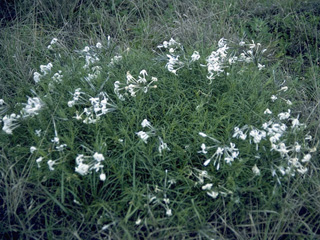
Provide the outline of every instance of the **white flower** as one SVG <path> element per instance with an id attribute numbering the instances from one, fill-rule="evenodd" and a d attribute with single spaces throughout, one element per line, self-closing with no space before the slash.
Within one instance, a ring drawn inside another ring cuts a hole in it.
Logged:
<path id="1" fill-rule="evenodd" d="M 96 45 L 96 48 L 101 49 L 102 47 L 102 45 L 99 41 Z"/>
<path id="2" fill-rule="evenodd" d="M 93 156 L 93 157 L 96 161 L 100 162 L 106 159 L 104 158 L 103 154 L 100 154 L 96 152 Z"/>
<path id="3" fill-rule="evenodd" d="M 36 159 L 36 163 L 37 163 L 39 169 L 41 167 L 40 164 L 43 160 L 43 157 L 38 157 L 40 158 Z"/>
<path id="4" fill-rule="evenodd" d="M 252 44 L 249 44 L 249 48 L 252 49 L 256 47 L 256 45 L 252 39 Z"/>
<path id="5" fill-rule="evenodd" d="M 265 69 L 265 65 L 260 65 L 262 64 L 258 63 L 258 70 L 261 71 L 264 67 Z"/>
<path id="6" fill-rule="evenodd" d="M 224 150 L 224 148 L 218 147 L 215 153 L 217 156 L 218 154 L 218 156 L 223 154 Z"/>
<path id="7" fill-rule="evenodd" d="M 36 97 L 32 98 L 28 97 L 28 101 L 26 105 L 21 111 L 21 113 L 23 117 L 27 117 L 31 116 L 38 115 L 39 112 L 44 105 L 40 98 Z"/>
<path id="8" fill-rule="evenodd" d="M 254 175 L 259 176 L 260 175 L 260 171 L 256 164 L 252 167 L 252 170 L 254 174 Z"/>
<path id="9" fill-rule="evenodd" d="M 151 127 L 151 123 L 146 119 L 144 119 L 141 124 L 142 127 L 149 127 L 150 128 Z"/>
<path id="10" fill-rule="evenodd" d="M 210 191 L 212 192 L 207 192 L 207 193 L 210 197 L 214 198 L 214 199 L 218 197 L 219 193 L 214 191 Z"/>
<path id="11" fill-rule="evenodd" d="M 207 135 L 205 133 L 201 132 L 199 132 L 199 135 L 203 137 L 207 137 Z"/>
<path id="12" fill-rule="evenodd" d="M 60 140 L 59 137 L 56 136 L 50 141 L 57 144 L 59 144 Z"/>
<path id="13" fill-rule="evenodd" d="M 164 198 L 163 200 L 165 204 L 170 204 L 170 199 L 168 198 Z"/>
<path id="14" fill-rule="evenodd" d="M 82 163 L 83 163 L 84 159 L 84 155 L 83 154 L 79 154 L 76 158 L 76 162 L 78 165 Z"/>
<path id="15" fill-rule="evenodd" d="M 209 184 L 207 184 L 203 186 L 202 185 L 202 190 L 211 190 L 211 189 L 213 185 L 214 184 L 207 183 Z"/>
<path id="16" fill-rule="evenodd" d="M 58 83 L 62 82 L 62 79 L 63 75 L 61 75 L 62 71 L 60 69 L 58 72 L 54 74 L 52 78 L 53 80 L 54 81 Z"/>
<path id="17" fill-rule="evenodd" d="M 81 163 L 76 167 L 75 168 L 75 172 L 79 173 L 81 175 L 85 175 L 89 173 L 89 168 L 91 167 L 87 164 Z"/>
<path id="18" fill-rule="evenodd" d="M 271 97 L 272 102 L 276 101 L 278 99 L 277 96 L 273 95 Z"/>
<path id="19" fill-rule="evenodd" d="M 139 218 L 138 218 L 135 223 L 137 225 L 138 225 L 143 221 Z"/>
<path id="20" fill-rule="evenodd" d="M 311 154 L 306 154 L 301 161 L 302 162 L 309 162 L 311 158 Z"/>
<path id="21" fill-rule="evenodd" d="M 40 65 L 40 69 L 41 71 L 44 75 L 48 74 L 51 70 L 52 66 L 53 67 L 52 63 L 48 63 L 47 65 Z"/>
<path id="22" fill-rule="evenodd" d="M 295 152 L 300 152 L 301 150 L 301 145 L 297 142 L 295 142 L 295 144 L 294 148 Z"/>
<path id="23" fill-rule="evenodd" d="M 30 147 L 30 152 L 31 154 L 37 150 L 37 148 L 33 146 Z"/>
<path id="24" fill-rule="evenodd" d="M 287 88 L 289 87 L 285 86 L 283 87 L 279 90 L 277 91 L 283 91 L 285 92 L 289 89 Z"/>
<path id="25" fill-rule="evenodd" d="M 143 131 L 136 132 L 137 135 L 146 143 L 147 143 L 147 139 L 150 137 L 147 133 Z"/>
<path id="26" fill-rule="evenodd" d="M 36 72 L 34 72 L 34 74 L 33 78 L 35 82 L 35 83 L 39 83 L 40 81 L 40 79 L 42 75 L 40 73 Z"/>
<path id="27" fill-rule="evenodd" d="M 234 128 L 234 133 L 232 137 L 235 138 L 239 138 L 239 137 L 243 140 L 245 140 L 247 136 L 245 133 L 242 133 L 244 132 L 237 127 Z"/>
<path id="28" fill-rule="evenodd" d="M 192 62 L 196 61 L 200 59 L 200 55 L 199 52 L 195 51 L 194 51 L 191 57 L 191 61 L 194 61 Z"/>
<path id="29" fill-rule="evenodd" d="M 148 76 L 147 71 L 143 69 L 144 70 L 141 70 L 139 74 L 142 75 L 143 75 L 144 79 L 146 75 L 147 76 Z"/>
<path id="30" fill-rule="evenodd" d="M 239 46 L 244 46 L 245 44 L 244 40 L 243 42 L 242 40 L 240 43 L 239 41 Z"/>
<path id="31" fill-rule="evenodd" d="M 308 170 L 308 168 L 304 167 L 301 166 L 299 169 L 297 169 L 298 172 L 302 174 L 305 174 Z"/>
<path id="32" fill-rule="evenodd" d="M 202 142 L 201 147 L 202 150 L 198 152 L 201 153 L 206 154 L 207 153 L 206 149 L 206 145 L 203 143 Z"/>
<path id="33" fill-rule="evenodd" d="M 101 173 L 100 175 L 100 179 L 101 181 L 105 181 L 106 179 L 106 174 L 105 173 Z"/>
<path id="34" fill-rule="evenodd" d="M 285 100 L 288 105 L 292 105 L 292 102 L 289 100 Z"/>
<path id="35" fill-rule="evenodd" d="M 159 139 L 160 143 L 158 149 L 158 150 L 160 154 L 161 154 L 163 150 L 167 150 L 170 151 L 170 149 L 167 145 L 167 143 L 163 142 L 162 138 L 160 136 Z"/>
<path id="36" fill-rule="evenodd" d="M 166 215 L 168 216 L 172 216 L 172 210 L 168 208 L 167 210 L 166 208 Z"/>
<path id="37" fill-rule="evenodd" d="M 261 140 L 266 137 L 266 133 L 267 132 L 256 129 L 254 129 L 250 131 L 250 136 L 254 137 L 253 138 L 254 143 L 258 144 L 258 142 L 259 144 Z"/>
<path id="38" fill-rule="evenodd" d="M 210 163 L 212 159 L 211 158 L 209 159 L 204 162 L 204 166 L 206 166 Z"/>
<path id="39" fill-rule="evenodd" d="M 48 164 L 50 172 L 51 171 L 53 171 L 54 170 L 53 165 L 55 165 L 55 161 L 51 160 L 48 160 L 47 164 Z"/>
<path id="40" fill-rule="evenodd" d="M 67 145 L 68 144 L 62 144 L 58 146 L 56 146 L 57 151 L 58 150 L 59 151 L 63 151 L 65 147 L 66 149 Z"/>
<path id="41" fill-rule="evenodd" d="M 264 112 L 264 114 L 272 114 L 272 112 L 268 107 Z"/>
<path id="42" fill-rule="evenodd" d="M 285 120 L 289 118 L 290 117 L 290 113 L 291 111 L 292 110 L 288 109 L 288 112 L 283 112 L 278 114 L 279 119 L 281 120 Z"/>
<path id="43" fill-rule="evenodd" d="M 269 138 L 269 139 L 271 143 L 275 143 L 279 141 L 282 135 L 279 133 L 277 133 L 275 134 Z"/>
<path id="44" fill-rule="evenodd" d="M 2 130 L 8 134 L 12 134 L 12 131 L 19 126 L 17 123 L 15 123 L 20 117 L 20 115 L 17 115 L 13 113 L 10 115 L 5 115 L 2 119 L 3 125 L 4 123 Z"/>
<path id="45" fill-rule="evenodd" d="M 57 43 L 58 39 L 57 38 L 53 38 L 50 43 L 52 45 L 56 43 Z"/>

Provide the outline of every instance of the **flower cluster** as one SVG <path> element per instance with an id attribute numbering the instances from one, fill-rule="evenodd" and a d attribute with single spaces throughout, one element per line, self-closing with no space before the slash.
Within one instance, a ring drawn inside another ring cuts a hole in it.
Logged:
<path id="1" fill-rule="evenodd" d="M 207 195 L 214 199 L 218 197 L 219 195 L 224 196 L 224 197 L 228 195 L 233 194 L 233 192 L 227 189 L 222 186 L 213 184 L 212 182 L 212 178 L 206 170 L 202 170 L 195 168 L 194 168 L 189 175 L 195 178 L 196 179 L 195 184 L 195 186 L 201 186 L 201 189 L 206 192 Z"/>
<path id="2" fill-rule="evenodd" d="M 73 95 L 73 100 L 68 101 L 68 103 L 67 103 L 69 107 L 73 107 L 76 103 L 79 103 L 79 100 L 82 100 L 81 103 L 85 103 L 86 101 L 86 99 L 82 97 L 81 98 L 81 94 L 86 94 L 83 92 L 81 92 L 81 88 L 77 88 L 72 95 Z"/>
<path id="3" fill-rule="evenodd" d="M 43 73 L 41 74 L 38 72 L 34 72 L 33 77 L 33 78 L 35 82 L 35 83 L 39 83 L 42 77 L 46 75 L 51 72 L 51 70 L 53 66 L 51 62 L 46 65 L 40 65 L 40 71 Z"/>
<path id="4" fill-rule="evenodd" d="M 198 61 L 200 59 L 200 55 L 198 51 L 194 51 L 189 60 L 184 56 L 184 60 L 179 60 L 180 55 L 185 53 L 184 52 L 183 46 L 172 38 L 168 41 L 165 41 L 161 44 L 157 46 L 159 49 L 163 49 L 163 48 L 169 52 L 169 53 L 165 55 L 167 56 L 168 60 L 166 67 L 168 71 L 176 75 L 177 75 L 177 71 L 187 65 L 188 65 L 189 67 L 190 63 Z"/>
<path id="5" fill-rule="evenodd" d="M 109 66 L 113 66 L 121 62 L 122 58 L 122 56 L 121 55 L 117 55 L 113 57 L 112 57 L 110 62 L 109 65 Z"/>
<path id="6" fill-rule="evenodd" d="M 236 53 L 231 54 L 228 50 L 230 49 L 227 43 L 226 39 L 223 38 L 218 41 L 218 49 L 211 52 L 211 53 L 206 59 L 206 64 L 200 64 L 200 66 L 207 68 L 208 73 L 207 77 L 212 83 L 212 80 L 224 73 L 226 68 L 231 65 L 237 62 L 244 62 L 248 63 L 252 62 L 256 62 L 258 69 L 262 70 L 265 66 L 259 63 L 259 58 L 267 49 L 260 50 L 261 44 L 259 43 L 255 44 L 253 40 L 249 45 L 244 42 L 242 40 L 237 48 L 241 47 L 244 48 L 241 53 L 237 55 Z M 190 67 L 190 63 L 195 62 L 200 60 L 200 55 L 198 51 L 194 51 L 190 58 L 185 56 L 184 50 L 182 45 L 171 38 L 170 41 L 165 41 L 157 47 L 159 48 L 163 48 L 169 51 L 169 54 L 166 55 L 168 59 L 166 66 L 167 70 L 177 75 L 178 70 L 186 66 Z M 178 60 L 183 53 L 183 60 Z"/>
<path id="7" fill-rule="evenodd" d="M 228 60 L 228 55 L 227 51 L 229 48 L 224 38 L 223 38 L 219 40 L 218 44 L 218 48 L 216 51 L 212 51 L 210 55 L 206 58 L 208 73 L 207 79 L 212 80 L 214 79 L 222 73 L 224 72 L 224 69 L 226 66 L 227 59 L 231 65 L 237 58 L 233 57 Z"/>
<path id="8" fill-rule="evenodd" d="M 63 74 L 62 76 L 62 72 L 60 69 L 59 71 L 55 73 L 52 77 L 52 80 L 57 83 L 61 83 L 62 82 Z"/>
<path id="9" fill-rule="evenodd" d="M 83 67 L 84 69 L 88 69 L 90 65 L 95 63 L 96 62 L 100 60 L 97 55 L 96 50 L 102 47 L 101 43 L 97 43 L 96 46 L 86 46 L 83 50 L 79 51 L 76 52 L 80 53 L 85 59 L 85 65 Z"/>
<path id="10" fill-rule="evenodd" d="M 144 119 L 141 124 L 142 127 L 145 128 L 149 128 L 149 131 L 145 132 L 146 131 L 142 131 L 136 132 L 136 133 L 140 139 L 141 139 L 147 144 L 148 139 L 152 136 L 156 136 L 156 130 L 147 119 Z M 158 150 L 160 154 L 161 154 L 163 150 L 171 151 L 167 145 L 160 136 L 158 136 L 159 142 Z"/>
<path id="11" fill-rule="evenodd" d="M 207 166 L 213 159 L 214 161 L 213 163 L 217 170 L 219 170 L 220 166 L 220 162 L 222 158 L 223 158 L 226 163 L 230 165 L 231 165 L 234 160 L 238 158 L 239 154 L 239 150 L 236 148 L 235 144 L 231 142 L 229 146 L 221 146 L 220 142 L 213 138 L 202 132 L 200 132 L 199 135 L 205 138 L 208 138 L 212 140 L 218 144 L 211 146 L 206 146 L 203 142 L 201 146 L 201 151 L 198 152 L 200 153 L 207 154 L 209 149 L 216 148 L 216 151 L 212 154 L 210 158 L 209 158 L 204 162 L 204 166 Z"/>
<path id="12" fill-rule="evenodd" d="M 53 50 L 53 46 L 57 44 L 58 40 L 57 38 L 53 38 L 50 43 L 47 47 L 49 50 Z"/>
<path id="13" fill-rule="evenodd" d="M 84 103 L 90 102 L 90 107 L 85 107 L 82 112 L 83 113 L 76 112 L 76 116 L 74 118 L 78 120 L 82 120 L 84 124 L 91 124 L 95 123 L 104 115 L 115 110 L 116 110 L 117 106 L 115 104 L 107 94 L 106 92 L 101 92 L 95 97 L 90 97 L 88 100 L 80 95 L 85 93 L 79 91 L 81 91 L 81 89 L 79 88 L 78 87 L 73 95 L 73 100 L 68 101 L 68 107 L 72 107 L 78 102 L 79 102 L 80 97 Z M 84 120 L 83 118 L 84 115 Z"/>
<path id="14" fill-rule="evenodd" d="M 91 73 L 87 73 L 89 74 L 82 79 L 86 82 L 87 82 L 92 89 L 96 89 L 95 88 L 92 82 L 93 80 L 97 79 L 101 72 L 101 69 L 103 69 L 99 66 L 93 66 L 95 67 L 91 67 Z"/>
<path id="15" fill-rule="evenodd" d="M 158 206 L 162 207 L 165 211 L 165 215 L 168 217 L 172 217 L 172 209 L 170 206 L 171 202 L 168 196 L 167 197 L 167 192 L 172 186 L 176 184 L 176 180 L 172 179 L 168 180 L 168 170 L 165 170 L 165 177 L 164 184 L 163 188 L 161 188 L 157 185 L 155 185 L 151 193 L 143 196 L 146 197 L 147 202 L 146 206 L 152 205 L 152 207 L 156 207 Z M 136 225 L 140 225 L 142 223 L 141 214 L 136 221 L 135 223 Z"/>
<path id="16" fill-rule="evenodd" d="M 17 114 L 13 113 L 9 115 L 6 115 L 2 118 L 3 126 L 2 130 L 7 134 L 12 134 L 13 130 L 19 126 L 20 125 L 16 122 L 22 117 L 19 115 L 15 115 Z"/>
<path id="17" fill-rule="evenodd" d="M 26 103 L 21 104 L 26 106 L 20 111 L 20 114 L 11 113 L 10 115 L 6 115 L 3 117 L 0 116 L 0 123 L 3 122 L 3 126 L 2 129 L 5 133 L 10 134 L 12 134 L 14 129 L 18 127 L 20 123 L 18 123 L 21 119 L 22 118 L 26 119 L 24 118 L 32 117 L 39 114 L 40 110 L 43 108 L 44 104 L 40 98 L 38 97 L 28 97 L 28 102 Z M 5 106 L 5 102 L 1 99 L 0 100 L 0 110 L 3 108 L 3 113 L 5 112 L 6 108 L 1 107 Z"/>
<path id="18" fill-rule="evenodd" d="M 118 98 L 123 101 L 125 100 L 125 96 L 128 96 L 128 92 L 129 93 L 131 97 L 136 97 L 136 94 L 140 91 L 144 92 L 142 93 L 147 93 L 150 88 L 157 88 L 157 85 L 151 85 L 159 80 L 155 77 L 151 77 L 151 80 L 147 80 L 146 78 L 148 75 L 146 70 L 142 70 L 141 72 L 140 70 L 140 76 L 139 74 L 138 79 L 135 79 L 128 70 L 126 77 L 127 79 L 126 84 L 116 81 L 114 84 L 114 91 Z M 122 94 L 121 91 L 125 91 Z"/>
<path id="19" fill-rule="evenodd" d="M 32 97 L 34 98 L 28 97 L 28 101 L 25 105 L 24 103 L 25 107 L 21 110 L 21 114 L 23 118 L 30 117 L 34 116 L 39 114 L 39 111 L 43 108 L 44 104 L 40 98 L 38 97 Z"/>
<path id="20" fill-rule="evenodd" d="M 248 63 L 253 61 L 257 62 L 258 66 L 258 69 L 261 70 L 266 66 L 259 63 L 259 59 L 263 53 L 264 54 L 267 50 L 268 49 L 261 49 L 261 44 L 259 43 L 255 43 L 252 39 L 252 42 L 248 44 L 242 41 L 239 44 L 240 47 L 249 47 L 249 50 L 243 49 L 243 50 L 239 57 L 240 61 L 243 61 Z"/>
<path id="21" fill-rule="evenodd" d="M 232 137 L 256 145 L 255 150 L 259 151 L 259 144 L 263 144 L 263 151 L 268 152 L 273 160 L 270 167 L 272 175 L 280 184 L 282 176 L 288 175 L 293 176 L 297 173 L 304 174 L 308 171 L 307 165 L 311 159 L 312 153 L 316 151 L 316 148 L 311 148 L 307 142 L 311 140 L 311 136 L 305 135 L 303 143 L 297 140 L 298 133 L 302 132 L 306 125 L 304 123 L 300 123 L 299 116 L 293 117 L 290 109 L 289 109 L 274 116 L 274 115 L 270 109 L 265 109 L 264 114 L 269 117 L 269 120 L 263 123 L 261 128 L 245 125 L 241 128 L 235 127 Z M 211 146 L 206 146 L 203 142 L 200 153 L 207 155 L 213 147 L 217 150 L 204 162 L 204 166 L 206 166 L 213 160 L 218 171 L 220 166 L 219 162 L 224 157 L 225 162 L 231 164 L 235 159 L 239 157 L 239 150 L 236 148 L 234 143 L 230 143 L 230 147 L 221 147 L 218 141 L 204 133 L 200 132 L 199 134 L 203 137 L 208 138 L 218 144 Z M 256 162 L 252 168 L 253 175 L 259 176 L 261 173 Z M 282 87 L 279 92 L 286 91 L 288 87 Z M 274 102 L 279 98 L 274 95 Z M 259 159 L 259 155 L 257 152 L 257 159 Z"/>
<path id="22" fill-rule="evenodd" d="M 83 154 L 79 154 L 76 158 L 76 163 L 75 172 L 76 172 L 81 175 L 86 175 L 90 173 L 94 170 L 95 172 L 99 172 L 100 170 L 100 179 L 101 181 L 105 181 L 106 180 L 106 176 L 103 170 L 104 165 L 102 165 L 102 163 L 105 159 L 103 155 L 104 154 L 102 154 L 95 152 L 93 156 L 84 156 Z"/>

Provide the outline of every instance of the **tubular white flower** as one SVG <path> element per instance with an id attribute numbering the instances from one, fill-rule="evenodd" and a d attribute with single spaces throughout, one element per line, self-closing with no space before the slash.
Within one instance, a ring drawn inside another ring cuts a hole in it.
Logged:
<path id="1" fill-rule="evenodd" d="M 40 69 L 41 71 L 44 75 L 48 74 L 51 70 L 52 66 L 53 67 L 52 63 L 48 63 L 47 65 L 40 65 Z"/>
<path id="2" fill-rule="evenodd" d="M 172 216 L 172 210 L 169 208 L 167 208 L 166 211 L 166 215 L 168 216 Z"/>
<path id="3" fill-rule="evenodd" d="M 261 71 L 264 67 L 265 69 L 265 65 L 263 65 L 259 63 L 258 64 L 258 70 Z"/>
<path id="4" fill-rule="evenodd" d="M 89 171 L 90 166 L 87 164 L 81 163 L 76 167 L 75 168 L 75 172 L 79 173 L 81 175 L 86 175 L 90 172 Z"/>
<path id="5" fill-rule="evenodd" d="M 211 190 L 211 189 L 213 185 L 214 184 L 209 183 L 207 184 L 203 186 L 202 185 L 202 190 Z"/>
<path id="6" fill-rule="evenodd" d="M 93 157 L 96 161 L 100 162 L 106 159 L 104 158 L 103 154 L 100 154 L 96 152 L 95 153 L 93 156 Z"/>
<path id="7" fill-rule="evenodd" d="M 192 55 L 191 56 L 191 61 L 194 62 L 200 59 L 200 55 L 198 51 L 194 51 Z"/>
<path id="8" fill-rule="evenodd" d="M 12 134 L 13 133 L 12 131 L 20 125 L 17 122 L 19 118 L 20 120 L 20 115 L 17 115 L 13 113 L 10 115 L 5 115 L 2 119 L 3 125 L 4 123 L 2 130 L 8 134 Z"/>
<path id="9" fill-rule="evenodd" d="M 106 179 L 106 174 L 102 173 L 100 175 L 100 179 L 101 181 L 105 181 Z"/>
<path id="10" fill-rule="evenodd" d="M 43 161 L 43 157 L 40 157 L 36 159 L 36 162 L 39 169 L 41 167 L 40 163 Z"/>
<path id="11" fill-rule="evenodd" d="M 150 137 L 147 133 L 143 131 L 138 131 L 140 132 L 136 132 L 136 133 L 138 136 L 139 137 L 140 137 L 146 144 L 149 137 Z"/>
<path id="12" fill-rule="evenodd" d="M 311 154 L 306 154 L 301 161 L 301 162 L 306 163 L 304 162 L 309 162 L 311 158 Z"/>
<path id="13" fill-rule="evenodd" d="M 36 97 L 32 98 L 28 97 L 28 101 L 26 105 L 21 111 L 22 118 L 23 117 L 28 117 L 32 116 L 40 114 L 39 113 L 39 112 L 44 105 L 40 98 Z"/>
<path id="14" fill-rule="evenodd" d="M 272 114 L 272 112 L 268 107 L 264 112 L 264 114 Z"/>
<path id="15" fill-rule="evenodd" d="M 214 191 L 209 191 L 211 192 L 207 192 L 207 196 L 208 195 L 214 199 L 218 197 L 219 193 Z"/>
<path id="16" fill-rule="evenodd" d="M 201 145 L 201 151 L 198 152 L 200 153 L 207 154 L 208 152 L 206 150 L 206 146 L 203 142 Z"/>
<path id="17" fill-rule="evenodd" d="M 35 82 L 35 83 L 39 83 L 41 79 L 42 75 L 40 73 L 36 72 L 34 72 L 33 77 L 33 78 Z"/>
<path id="18" fill-rule="evenodd" d="M 210 163 L 212 159 L 211 158 L 207 160 L 202 164 L 205 166 L 206 166 Z"/>
<path id="19" fill-rule="evenodd" d="M 37 148 L 33 146 L 30 147 L 30 152 L 31 154 L 37 150 Z"/>
<path id="20" fill-rule="evenodd" d="M 170 150 L 170 149 L 167 145 L 167 143 L 163 142 L 163 141 L 161 137 L 158 137 L 160 142 L 159 145 L 158 150 L 160 154 L 161 154 L 163 150 L 171 151 Z"/>
<path id="21" fill-rule="evenodd" d="M 146 119 L 145 119 L 141 122 L 141 126 L 144 127 L 152 128 L 152 126 L 150 122 Z"/>
<path id="22" fill-rule="evenodd" d="M 96 45 L 96 48 L 101 49 L 102 47 L 102 45 L 99 41 Z"/>
<path id="23" fill-rule="evenodd" d="M 53 165 L 57 164 L 56 163 L 56 162 L 52 160 L 48 160 L 48 162 L 47 163 L 50 171 L 53 171 L 54 169 Z"/>
<path id="24" fill-rule="evenodd" d="M 252 170 L 254 174 L 254 175 L 259 176 L 260 175 L 260 171 L 256 164 L 252 167 Z"/>
<path id="25" fill-rule="evenodd" d="M 278 98 L 277 96 L 273 95 L 271 97 L 272 102 L 276 101 Z"/>
<path id="26" fill-rule="evenodd" d="M 280 120 L 285 120 L 289 118 L 290 117 L 290 113 L 291 111 L 289 108 L 287 112 L 285 112 L 279 113 L 278 116 Z"/>

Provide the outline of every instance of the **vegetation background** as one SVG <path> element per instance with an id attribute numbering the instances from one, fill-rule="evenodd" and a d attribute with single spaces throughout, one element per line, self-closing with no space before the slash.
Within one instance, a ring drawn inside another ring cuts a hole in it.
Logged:
<path id="1" fill-rule="evenodd" d="M 319 65 L 320 1 L 272 0 L 111 0 L 70 0 L 66 1 L 38 0 L 2 0 L 0 4 L 0 96 L 12 107 L 25 100 L 34 86 L 33 72 L 53 58 L 46 47 L 54 37 L 64 43 L 63 49 L 65 56 L 72 55 L 76 49 L 99 42 L 106 44 L 109 35 L 113 42 L 113 51 L 122 53 L 129 48 L 131 52 L 127 66 L 119 69 L 118 74 L 131 68 L 137 73 L 148 65 L 153 51 L 160 43 L 173 37 L 189 49 L 198 49 L 202 53 L 208 51 L 222 37 L 237 42 L 243 40 L 259 42 L 268 48 L 268 77 L 275 75 L 279 82 L 274 83 L 280 85 L 283 78 L 290 87 L 290 96 L 294 101 L 294 108 L 307 125 L 316 145 L 319 138 L 320 94 Z M 54 175 L 57 181 L 43 182 L 32 171 L 32 165 L 27 154 L 29 146 L 16 145 L 24 133 L 20 132 L 13 140 L 1 133 L 0 160 L 0 238 L 7 239 L 320 239 L 320 195 L 319 154 L 314 155 L 308 177 L 294 179 L 275 194 L 267 193 L 256 198 L 251 195 L 256 189 L 248 189 L 247 202 L 239 205 L 220 201 L 216 204 L 208 203 L 211 199 L 202 199 L 195 194 L 183 200 L 183 192 L 190 194 L 188 189 L 179 189 L 175 204 L 188 202 L 191 204 L 178 208 L 174 220 L 165 218 L 154 218 L 142 226 L 135 226 L 138 215 L 134 207 L 126 205 L 133 200 L 143 205 L 139 191 L 131 191 L 125 179 L 117 180 L 111 177 L 107 180 L 113 183 L 104 188 L 88 181 L 78 186 L 68 186 L 67 175 Z M 162 168 L 169 165 L 166 159 L 156 167 L 149 163 L 144 164 L 152 179 L 159 182 L 166 178 Z M 76 193 L 88 200 L 83 208 L 66 199 Z M 130 169 L 124 166 L 118 174 L 128 178 Z M 239 112 L 225 104 L 231 116 L 236 116 Z M 136 181 L 137 189 L 148 181 L 142 178 Z M 182 98 L 183 90 L 172 94 L 173 97 Z M 186 111 L 190 109 L 182 103 L 177 108 Z M 167 80 L 167 85 L 173 90 L 176 86 Z M 101 230 L 105 223 L 109 223 L 108 230 Z M 129 116 L 136 117 L 135 113 L 127 109 Z M 184 168 L 189 159 L 176 168 Z M 154 67 L 153 73 L 164 72 Z M 192 156 L 187 153 L 180 156 L 186 158 Z M 65 62 L 65 67 L 71 66 L 71 62 Z M 106 216 L 107 220 L 101 220 L 101 216 Z M 120 196 L 112 199 L 111 194 Z M 167 125 L 169 130 L 175 125 Z M 199 150 L 199 146 L 195 146 L 194 151 Z M 193 116 L 187 121 L 194 121 Z M 27 143 L 28 139 L 21 141 Z"/>

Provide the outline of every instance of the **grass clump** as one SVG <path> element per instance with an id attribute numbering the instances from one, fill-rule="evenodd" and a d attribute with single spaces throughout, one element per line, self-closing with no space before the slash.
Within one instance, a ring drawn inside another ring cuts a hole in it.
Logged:
<path id="1" fill-rule="evenodd" d="M 250 22 L 250 15 L 241 16 L 237 3 L 221 4 L 216 16 L 203 18 L 217 3 L 209 1 L 201 3 L 190 1 L 189 16 L 178 15 L 187 6 L 181 2 L 136 1 L 128 3 L 115 1 L 110 5 L 101 7 L 102 2 L 94 1 L 86 8 L 74 2 L 73 13 L 61 9 L 60 18 L 55 18 L 62 31 L 44 34 L 52 14 L 33 15 L 36 24 L 17 25 L 17 35 L 40 29 L 45 38 L 35 34 L 32 41 L 26 37 L 18 56 L 22 61 L 7 58 L 15 49 L 7 49 L 6 61 L 11 64 L 6 73 L 9 80 L 17 78 L 13 65 L 18 62 L 22 67 L 17 84 L 23 88 L 7 87 L 3 89 L 0 104 L 1 128 L 1 206 L 4 210 L 0 232 L 4 238 L 31 239 L 38 238 L 63 239 L 283 239 L 316 238 L 319 231 L 317 210 L 320 201 L 316 196 L 319 177 L 317 173 L 317 126 L 312 114 L 317 110 L 317 94 L 310 95 L 304 84 L 294 80 L 300 73 L 310 81 L 318 72 L 311 64 L 307 72 L 285 72 L 287 58 L 276 54 L 284 46 L 273 42 L 267 28 L 246 29 L 255 40 L 233 35 L 260 21 Z M 86 14 L 102 25 L 105 21 L 103 13 L 107 13 L 116 23 L 108 26 L 111 36 L 87 28 Z M 61 25 L 66 19 L 73 19 L 70 23 L 82 30 L 79 36 L 86 38 L 87 34 L 92 34 L 86 44 L 66 36 L 71 31 Z M 223 32 L 224 21 L 217 19 L 220 15 L 229 20 L 230 27 L 239 17 L 248 24 Z M 201 23 L 214 19 L 220 28 L 206 33 Z M 164 38 L 157 34 L 156 27 L 161 22 L 167 22 L 165 29 L 170 36 Z M 32 6 L 33 10 L 43 7 L 56 8 L 58 3 Z M 41 42 L 41 47 L 25 47 L 31 42 Z M 302 103 L 308 105 L 312 113 L 300 108 Z M 183 32 L 184 26 L 189 22 L 194 25 Z M 288 11 L 279 4 L 271 7 Z M 302 95 L 295 94 L 301 89 L 306 89 Z M 1 37 L 10 41 L 9 34 Z M 188 34 L 193 35 L 196 39 L 187 38 Z M 176 13 L 180 22 L 174 21 Z M 306 99 L 314 103 L 309 106 Z M 256 8 L 251 14 L 258 14 Z"/>

